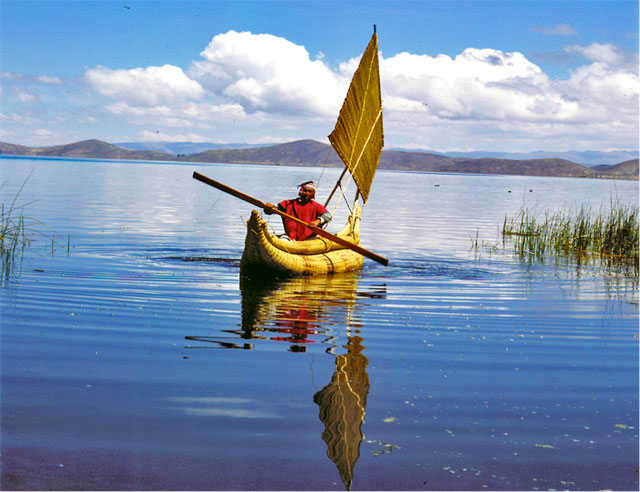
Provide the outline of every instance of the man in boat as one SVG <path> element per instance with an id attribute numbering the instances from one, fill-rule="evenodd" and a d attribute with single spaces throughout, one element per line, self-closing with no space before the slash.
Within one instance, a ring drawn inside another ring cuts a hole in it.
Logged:
<path id="1" fill-rule="evenodd" d="M 325 227 L 332 218 L 330 212 L 322 205 L 314 200 L 315 196 L 316 187 L 313 181 L 307 181 L 297 186 L 299 189 L 299 196 L 295 199 L 285 200 L 279 203 L 277 207 L 269 203 L 265 204 L 264 211 L 267 215 L 274 214 L 273 209 L 277 209 L 290 215 L 296 217 L 313 226 L 318 227 Z M 284 217 L 282 218 L 286 236 L 292 240 L 301 241 L 314 238 L 313 230 Z"/>

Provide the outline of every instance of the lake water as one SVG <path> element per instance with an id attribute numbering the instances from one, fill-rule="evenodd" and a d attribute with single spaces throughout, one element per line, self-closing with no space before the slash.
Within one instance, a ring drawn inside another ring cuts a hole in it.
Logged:
<path id="1" fill-rule="evenodd" d="M 6 207 L 25 183 L 16 203 L 26 205 L 22 214 L 42 222 L 23 258 L 1 289 L 1 489 L 344 490 L 636 490 L 638 486 L 638 280 L 593 265 L 580 267 L 554 262 L 522 264 L 503 248 L 471 250 L 471 238 L 494 245 L 505 214 L 514 215 L 523 204 L 536 211 L 576 208 L 584 204 L 605 208 L 614 200 L 638 204 L 638 182 L 577 179 L 379 172 L 362 218 L 362 246 L 390 259 L 388 268 L 366 259 L 362 272 L 305 278 L 266 285 L 239 283 L 239 261 L 251 206 L 190 178 L 194 170 L 269 202 L 292 197 L 301 181 L 321 178 L 319 198 L 323 200 L 338 171 L 330 169 L 13 158 L 0 159 L 2 201 Z M 328 229 L 333 232 L 343 227 L 345 213 L 339 211 Z M 270 221 L 280 231 L 278 217 Z"/>

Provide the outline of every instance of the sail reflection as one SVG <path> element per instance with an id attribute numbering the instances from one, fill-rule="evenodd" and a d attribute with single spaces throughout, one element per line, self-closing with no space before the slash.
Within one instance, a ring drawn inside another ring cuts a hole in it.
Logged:
<path id="1" fill-rule="evenodd" d="M 314 402 L 319 406 L 319 417 L 325 426 L 322 437 L 328 447 L 327 455 L 335 464 L 346 489 L 350 490 L 353 479 L 354 468 L 360 454 L 360 445 L 363 438 L 361 427 L 364 420 L 367 397 L 370 385 L 368 375 L 366 371 L 368 360 L 362 353 L 365 348 L 362 344 L 363 339 L 358 335 L 348 337 L 347 353 L 336 357 L 336 368 L 330 383 L 314 395 Z"/>

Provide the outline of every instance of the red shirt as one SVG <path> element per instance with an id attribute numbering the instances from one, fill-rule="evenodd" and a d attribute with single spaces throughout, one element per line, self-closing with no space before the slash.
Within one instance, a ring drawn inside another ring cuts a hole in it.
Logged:
<path id="1" fill-rule="evenodd" d="M 326 208 L 319 203 L 314 201 L 310 201 L 303 206 L 298 199 L 284 200 L 278 204 L 279 208 L 288 214 L 298 218 L 308 223 L 319 218 L 324 213 L 328 212 Z M 312 230 L 289 219 L 282 217 L 283 224 L 286 234 L 293 240 L 303 241 L 307 239 L 313 234 Z"/>

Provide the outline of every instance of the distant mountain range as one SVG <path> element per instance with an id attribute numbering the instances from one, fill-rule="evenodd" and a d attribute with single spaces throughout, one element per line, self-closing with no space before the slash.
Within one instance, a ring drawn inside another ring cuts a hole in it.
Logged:
<path id="1" fill-rule="evenodd" d="M 568 151 L 560 152 L 538 151 L 524 153 L 485 151 L 474 151 L 472 152 L 449 152 L 442 154 L 451 157 L 482 158 L 493 158 L 517 160 L 528 160 L 552 158 L 558 158 L 568 160 L 588 167 L 606 164 L 614 164 L 638 158 L 638 152 L 628 151 L 611 151 L 607 152 L 593 151 Z"/>
<path id="2" fill-rule="evenodd" d="M 70 144 L 47 147 L 30 147 L 0 142 L 0 154 L 20 156 L 48 156 L 52 157 L 163 161 L 302 166 L 320 166 L 337 167 L 342 165 L 338 156 L 330 145 L 312 140 L 303 140 L 282 144 L 258 147 L 239 144 L 230 148 L 226 145 L 207 144 L 191 143 L 165 143 L 164 147 L 154 143 L 134 143 L 114 145 L 98 140 L 88 140 Z M 603 164 L 590 167 L 562 158 L 541 156 L 531 159 L 512 159 L 492 157 L 475 158 L 464 156 L 451 156 L 418 151 L 384 150 L 380 160 L 379 169 L 425 172 L 489 174 L 629 179 L 638 179 L 638 155 L 629 153 L 635 157 L 613 164 Z M 137 149 L 125 148 L 124 145 L 139 147 Z M 167 151 L 158 151 L 159 147 Z M 174 152 L 179 149 L 185 152 Z"/>
<path id="3" fill-rule="evenodd" d="M 456 152 L 436 152 L 417 149 L 407 149 L 389 148 L 394 151 L 428 153 L 450 157 L 460 157 L 476 159 L 485 158 L 491 158 L 521 160 L 527 160 L 553 158 L 563 159 L 586 166 L 593 166 L 607 164 L 614 164 L 638 158 L 638 151 L 612 151 L 608 152 L 592 151 L 577 151 L 555 152 L 539 151 L 524 153 L 515 153 L 491 151 Z M 159 142 L 131 142 L 113 143 L 119 147 L 131 150 L 152 150 L 177 155 L 187 155 L 205 152 L 209 150 L 228 149 L 241 149 L 261 147 L 266 147 L 266 145 L 246 144 L 242 143 L 228 144 L 222 144 L 210 142 L 201 143 L 187 142 L 171 142 L 161 141 Z"/>

